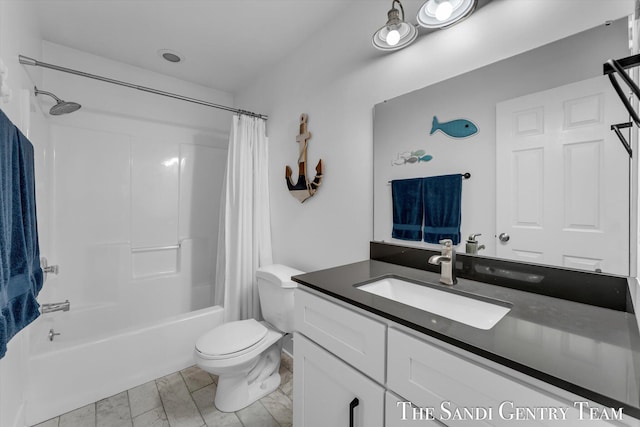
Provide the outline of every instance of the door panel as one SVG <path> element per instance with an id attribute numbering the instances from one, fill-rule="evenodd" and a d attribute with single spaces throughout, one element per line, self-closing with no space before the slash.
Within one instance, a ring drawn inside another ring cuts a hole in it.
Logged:
<path id="1" fill-rule="evenodd" d="M 496 105 L 497 149 L 497 235 L 504 233 L 509 235 L 508 241 L 498 241 L 497 257 L 545 264 L 625 275 L 629 274 L 629 157 L 615 135 L 610 129 L 610 125 L 627 121 L 626 113 L 606 78 L 599 77 L 501 102 Z"/>

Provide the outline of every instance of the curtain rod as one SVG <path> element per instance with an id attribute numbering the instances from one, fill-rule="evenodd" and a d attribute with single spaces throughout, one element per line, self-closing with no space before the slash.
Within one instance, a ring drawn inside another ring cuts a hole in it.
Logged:
<path id="1" fill-rule="evenodd" d="M 188 97 L 173 93 L 133 84 L 80 71 L 38 61 L 32 58 L 21 55 L 18 55 L 20 64 L 42 67 L 81 76 L 138 90 L 189 102 L 236 113 L 250 116 L 267 120 L 269 116 L 261 114 L 209 102 Z"/>

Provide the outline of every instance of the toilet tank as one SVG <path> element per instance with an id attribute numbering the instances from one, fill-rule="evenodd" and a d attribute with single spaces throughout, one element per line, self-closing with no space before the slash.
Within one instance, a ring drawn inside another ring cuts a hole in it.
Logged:
<path id="1" fill-rule="evenodd" d="M 275 264 L 259 268 L 256 273 L 260 303 L 263 319 L 283 332 L 293 332 L 294 328 L 293 321 L 294 295 L 294 290 L 298 285 L 291 280 L 291 276 L 303 274 L 304 272 L 279 264 Z"/>

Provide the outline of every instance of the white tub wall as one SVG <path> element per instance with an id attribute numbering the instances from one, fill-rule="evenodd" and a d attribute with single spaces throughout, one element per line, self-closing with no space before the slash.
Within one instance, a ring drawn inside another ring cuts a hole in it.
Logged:
<path id="1" fill-rule="evenodd" d="M 126 331 L 108 338 L 56 350 L 31 359 L 29 365 L 30 373 L 33 377 L 27 396 L 26 425 L 33 425 L 69 411 L 190 366 L 194 364 L 193 354 L 194 344 L 198 337 L 210 329 L 223 323 L 223 308 L 211 307 L 179 316 L 133 330 Z M 75 322 L 82 319 L 70 319 Z"/>
<path id="2" fill-rule="evenodd" d="M 52 128 L 52 146 L 55 152 L 54 175 L 51 184 L 52 203 L 50 213 L 52 221 L 50 261 L 60 266 L 60 274 L 50 277 L 46 285 L 51 294 L 42 296 L 42 301 L 70 300 L 73 307 L 110 303 L 134 304 L 132 309 L 138 312 L 148 311 L 168 302 L 175 303 L 175 307 L 164 315 L 188 311 L 192 308 L 181 303 L 185 299 L 190 300 L 193 287 L 212 286 L 216 236 L 209 228 L 188 226 L 192 219 L 207 214 L 211 222 L 217 221 L 222 169 L 207 169 L 209 187 L 198 193 L 189 182 L 191 172 L 187 157 L 191 154 L 180 154 L 182 144 L 164 144 L 170 151 L 169 157 L 144 156 L 146 152 L 156 153 L 131 135 L 85 129 L 55 124 Z M 213 201 L 209 209 L 194 211 L 192 206 L 186 205 L 187 197 L 180 198 L 180 187 L 193 198 L 209 198 Z M 196 150 L 207 152 L 213 157 L 226 158 L 226 150 L 203 146 Z M 193 240 L 207 242 L 196 261 L 192 256 L 191 245 Z M 154 194 L 149 188 L 153 183 L 148 176 L 154 176 L 169 190 L 165 193 L 160 189 Z M 137 248 L 178 245 L 182 247 L 158 251 L 132 252 Z M 212 296 L 200 300 L 201 304 L 212 305 Z M 163 166 L 162 161 L 172 162 L 169 167 Z M 193 282 L 193 278 L 203 278 L 200 283 Z M 183 168 L 178 166 L 181 160 L 185 160 Z M 193 270 L 200 274 L 189 275 Z M 196 149 L 192 145 L 186 151 Z"/>
<path id="3" fill-rule="evenodd" d="M 495 0 L 458 25 L 422 37 L 406 49 L 388 54 L 377 52 L 371 45 L 370 37 L 377 28 L 358 24 L 370 22 L 384 24 L 389 5 L 387 0 L 368 1 L 365 8 L 361 1 L 349 5 L 335 21 L 307 41 L 251 86 L 237 93 L 237 104 L 269 115 L 268 130 L 270 141 L 270 183 L 272 228 L 279 231 L 273 235 L 274 260 L 307 271 L 368 259 L 373 227 L 372 152 L 373 105 L 383 101 L 590 28 L 633 11 L 634 0 L 618 0 L 603 2 L 592 0 Z M 326 164 L 322 186 L 314 197 L 301 204 L 289 194 L 283 182 L 283 165 L 295 165 L 298 150 L 295 140 L 299 117 L 302 112 L 309 114 L 309 130 L 313 135 L 308 148 L 308 162 L 313 166 L 321 157 Z M 413 16 L 421 2 L 407 2 L 404 6 L 408 16 Z"/>
<path id="4" fill-rule="evenodd" d="M 49 257 L 51 262 L 60 265 L 60 274 L 48 280 L 49 297 L 53 300 L 71 300 L 72 307 L 99 304 L 127 304 L 132 310 L 131 319 L 143 313 L 159 312 L 158 307 L 167 308 L 167 316 L 211 305 L 220 196 L 231 117 L 230 113 L 55 71 L 45 70 L 43 87 L 64 99 L 80 102 L 84 107 L 73 114 L 50 118 L 52 151 L 55 155 L 49 182 L 53 201 L 50 208 L 52 249 Z M 229 105 L 234 103 L 231 95 L 44 41 L 44 61 L 150 87 Z M 181 249 L 132 253 L 132 249 L 175 245 L 181 243 Z M 47 110 L 53 103 L 39 96 L 37 101 Z"/>

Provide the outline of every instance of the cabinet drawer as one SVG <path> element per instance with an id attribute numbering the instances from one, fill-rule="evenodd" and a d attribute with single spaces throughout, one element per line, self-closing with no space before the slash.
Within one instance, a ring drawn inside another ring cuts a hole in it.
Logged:
<path id="1" fill-rule="evenodd" d="M 378 382 L 384 385 L 385 373 L 385 343 L 387 325 L 322 298 L 311 294 L 300 289 L 295 289 L 295 329 Z"/>
<path id="2" fill-rule="evenodd" d="M 388 333 L 388 387 L 421 408 L 434 408 L 436 418 L 448 426 L 505 426 L 514 424 L 530 426 L 571 425 L 579 423 L 586 423 L 591 426 L 611 426 L 612 424 L 599 420 L 590 420 L 588 413 L 583 414 L 584 419 L 580 419 L 580 412 L 573 402 L 561 400 L 556 396 L 550 395 L 489 368 L 480 365 L 445 349 L 391 328 Z M 557 417 L 565 421 L 554 421 L 551 414 L 535 408 L 556 408 Z M 591 408 L 599 405 L 589 402 Z M 561 410 L 567 412 L 562 416 Z M 455 420 L 457 412 L 460 416 Z"/>

